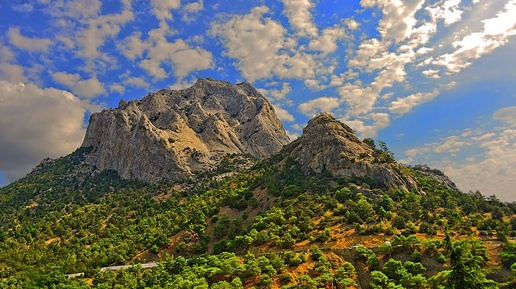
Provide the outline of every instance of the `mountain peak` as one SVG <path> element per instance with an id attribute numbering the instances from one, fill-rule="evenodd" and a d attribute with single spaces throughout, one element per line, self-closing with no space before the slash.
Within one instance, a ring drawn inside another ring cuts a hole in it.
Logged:
<path id="1" fill-rule="evenodd" d="M 328 113 L 321 113 L 309 121 L 307 125 L 303 130 L 303 135 L 284 148 L 280 153 L 280 158 L 284 159 L 291 157 L 300 164 L 302 169 L 305 173 L 314 172 L 319 173 L 325 171 L 335 176 L 362 179 L 370 178 L 376 180 L 378 186 L 384 188 L 395 188 L 400 187 L 408 190 L 417 188 L 417 182 L 409 176 L 403 174 L 402 165 L 395 162 L 389 162 L 377 157 L 379 151 L 358 139 L 350 127 L 336 119 Z"/>
<path id="2" fill-rule="evenodd" d="M 347 125 L 335 119 L 331 114 L 326 112 L 322 112 L 313 118 L 309 120 L 308 124 L 303 130 L 303 134 L 319 133 L 322 131 L 327 131 L 327 130 L 331 133 L 345 135 L 355 141 L 361 142 L 356 136 L 353 130 Z"/>
<path id="3" fill-rule="evenodd" d="M 289 140 L 287 135 L 271 104 L 249 83 L 234 84 L 224 81 L 200 78 L 192 87 L 181 90 L 162 90 L 148 95 L 142 99 L 129 102 L 121 101 L 118 108 L 103 111 L 92 115 L 82 147 L 93 147 L 89 158 L 91 163 L 101 170 L 114 169 L 124 178 L 132 178 L 152 182 L 164 179 L 176 180 L 185 179 L 197 173 L 215 168 L 227 154 L 247 154 L 260 159 L 265 158 L 279 151 Z"/>

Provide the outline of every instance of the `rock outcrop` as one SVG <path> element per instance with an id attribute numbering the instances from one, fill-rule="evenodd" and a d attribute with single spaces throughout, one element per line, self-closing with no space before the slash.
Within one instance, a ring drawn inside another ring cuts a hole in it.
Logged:
<path id="1" fill-rule="evenodd" d="M 416 171 L 420 173 L 426 177 L 434 179 L 441 183 L 451 190 L 457 192 L 461 192 L 454 182 L 450 180 L 448 176 L 447 176 L 441 171 L 437 169 L 433 169 L 431 168 L 427 165 L 423 164 L 419 164 L 412 167 L 411 168 Z"/>
<path id="2" fill-rule="evenodd" d="M 271 104 L 249 83 L 232 84 L 228 82 L 209 79 L 200 79 L 191 87 L 180 91 L 164 90 L 149 95 L 140 100 L 134 100 L 129 102 L 121 101 L 117 108 L 92 114 L 82 147 L 93 147 L 89 157 L 89 162 L 100 170 L 114 169 L 124 178 L 133 178 L 149 182 L 155 182 L 162 179 L 175 180 L 183 180 L 195 174 L 215 168 L 227 154 L 248 154 L 261 160 L 277 152 L 285 145 L 289 143 L 288 137 Z"/>
<path id="3" fill-rule="evenodd" d="M 298 162 L 305 173 L 314 172 L 319 173 L 325 171 L 337 177 L 346 177 L 362 179 L 368 178 L 376 181 L 381 188 L 403 188 L 407 190 L 413 189 L 418 190 L 417 182 L 411 177 L 405 174 L 403 165 L 393 162 L 379 162 L 375 154 L 375 149 L 358 139 L 350 127 L 336 120 L 329 113 L 322 113 L 309 121 L 307 125 L 303 130 L 303 135 L 282 149 L 278 156 L 285 160 L 289 157 Z"/>

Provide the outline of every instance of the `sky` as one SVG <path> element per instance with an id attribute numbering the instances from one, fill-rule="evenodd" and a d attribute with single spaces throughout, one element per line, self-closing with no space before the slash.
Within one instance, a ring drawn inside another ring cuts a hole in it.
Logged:
<path id="1" fill-rule="evenodd" d="M 162 88 L 181 89 L 189 87 L 200 77 L 210 77 L 235 83 L 249 81 L 268 98 L 292 139 L 298 137 L 309 119 L 322 111 L 329 112 L 353 128 L 359 137 L 385 141 L 398 160 L 408 165 L 425 164 L 443 171 L 465 192 L 478 190 L 488 197 L 494 195 L 503 201 L 516 201 L 516 0 L 348 0 L 257 0 L 211 1 L 149 0 L 10 0 L 0 2 L 0 185 L 5 185 L 25 175 L 44 158 L 64 156 L 81 146 L 90 113 L 117 106 L 120 100 L 139 99 Z"/>

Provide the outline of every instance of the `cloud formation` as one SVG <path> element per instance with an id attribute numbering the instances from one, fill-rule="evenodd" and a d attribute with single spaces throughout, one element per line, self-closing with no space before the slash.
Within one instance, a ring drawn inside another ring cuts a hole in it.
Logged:
<path id="1" fill-rule="evenodd" d="M 0 100 L 1 104 L 0 109 L 0 129 L 1 133 L 0 144 L 0 171 L 4 172 L 8 180 L 12 181 L 23 176 L 45 157 L 58 157 L 69 153 L 79 147 L 84 136 L 85 130 L 83 121 L 86 111 L 95 108 L 68 92 L 52 88 L 41 88 L 34 84 L 13 83 L 6 81 L 0 80 Z"/>
<path id="2" fill-rule="evenodd" d="M 76 95 L 89 98 L 96 96 L 106 93 L 104 86 L 98 79 L 96 76 L 83 80 L 79 74 L 71 74 L 64 72 L 57 72 L 52 74 L 52 77 L 59 83 L 64 85 L 72 90 Z"/>
<path id="3" fill-rule="evenodd" d="M 21 35 L 20 28 L 16 27 L 13 27 L 8 30 L 8 35 L 9 43 L 16 47 L 20 49 L 31 51 L 47 51 L 49 47 L 52 43 L 50 39 L 42 38 L 34 38 L 36 37 L 31 38 Z"/>
<path id="4" fill-rule="evenodd" d="M 425 163 L 443 170 L 458 186 L 462 190 L 466 192 L 479 190 L 485 194 L 494 195 L 503 200 L 510 200 L 514 199 L 513 192 L 516 182 L 514 178 L 514 164 L 516 160 L 516 128 L 516 107 L 512 106 L 497 110 L 493 115 L 493 119 L 504 122 L 510 126 L 509 128 L 503 127 L 497 127 L 491 131 L 478 128 L 466 128 L 462 132 L 445 137 L 436 142 L 424 144 L 419 147 L 406 150 L 405 154 L 406 158 L 400 161 L 410 163 Z M 462 161 L 465 151 L 473 151 L 477 153 L 466 158 L 466 162 Z"/>

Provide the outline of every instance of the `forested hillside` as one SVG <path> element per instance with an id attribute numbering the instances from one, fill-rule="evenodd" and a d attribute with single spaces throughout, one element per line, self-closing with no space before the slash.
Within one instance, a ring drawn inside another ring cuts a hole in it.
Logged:
<path id="1" fill-rule="evenodd" d="M 88 148 L 81 148 L 70 155 L 42 165 L 26 177 L 0 190 L 0 288 L 442 288 L 514 288 L 516 273 L 516 244 L 511 241 L 516 235 L 516 206 L 478 193 L 460 193 L 417 168 L 405 168 L 404 172 L 416 180 L 421 192 L 380 188 L 373 178 L 335 177 L 326 172 L 306 174 L 294 160 L 288 159 L 279 167 L 271 159 L 235 174 L 233 169 L 248 161 L 244 156 L 228 155 L 219 169 L 205 173 L 196 179 L 177 183 L 164 182 L 152 185 L 136 181 L 120 179 L 114 171 L 98 172 L 83 161 Z M 115 271 L 99 269 L 108 265 L 140 264 L 157 260 L 159 266 L 145 270 L 141 266 Z M 66 274 L 85 273 L 78 277 L 68 279 Z"/>

